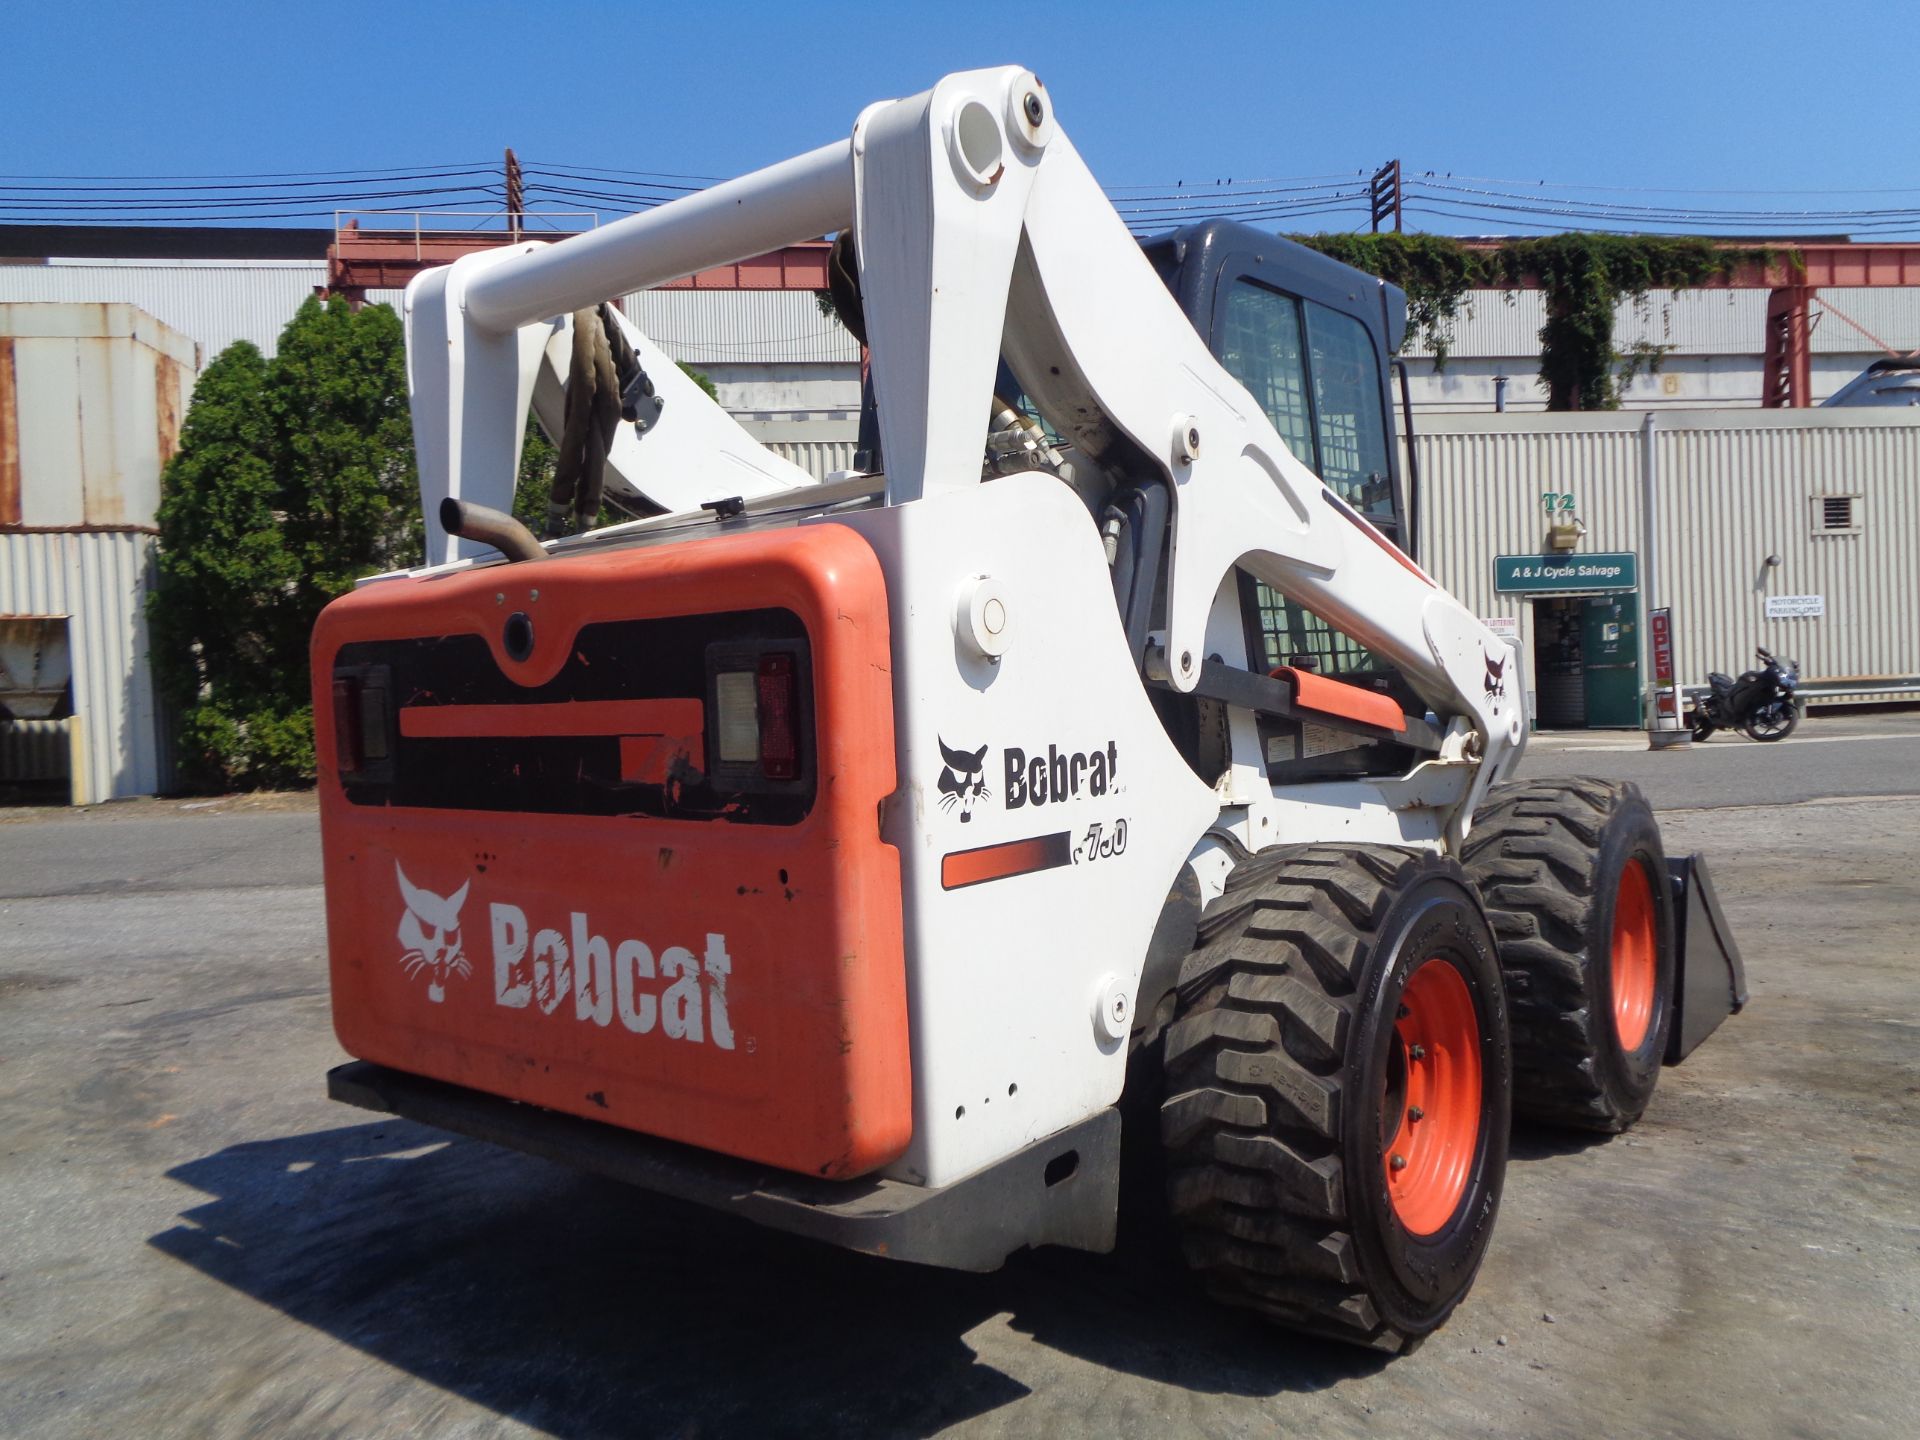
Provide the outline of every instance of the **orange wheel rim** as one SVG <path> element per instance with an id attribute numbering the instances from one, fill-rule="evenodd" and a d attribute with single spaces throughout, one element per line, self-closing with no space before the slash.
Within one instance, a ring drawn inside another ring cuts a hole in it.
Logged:
<path id="1" fill-rule="evenodd" d="M 1382 1124 L 1384 1165 L 1390 1202 L 1402 1226 L 1414 1235 L 1434 1235 L 1453 1217 L 1469 1184 L 1479 1136 L 1483 1086 L 1480 1029 L 1472 995 L 1460 970 L 1445 960 L 1431 957 L 1415 970 L 1403 990 L 1389 1053 L 1389 1070 Z"/>
<path id="2" fill-rule="evenodd" d="M 1614 1024 L 1621 1046 L 1629 1052 L 1637 1050 L 1646 1036 L 1653 1015 L 1657 970 L 1656 915 L 1651 884 L 1643 863 L 1633 859 L 1623 869 L 1616 898 L 1611 946 L 1611 980 Z"/>

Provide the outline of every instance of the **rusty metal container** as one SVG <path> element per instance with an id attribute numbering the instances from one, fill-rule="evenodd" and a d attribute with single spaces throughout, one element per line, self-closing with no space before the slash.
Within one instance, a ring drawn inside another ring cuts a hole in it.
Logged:
<path id="1" fill-rule="evenodd" d="M 74 798 L 95 800 L 149 793 L 169 783 L 171 773 L 147 657 L 145 598 L 151 583 L 161 471 L 175 452 L 196 375 L 198 352 L 194 342 L 129 304 L 0 303 L 0 630 L 7 642 L 0 660 L 0 725 L 10 729 L 0 746 L 0 780 L 50 779 L 57 746 L 25 728 L 61 721 L 74 738 L 69 769 Z"/>

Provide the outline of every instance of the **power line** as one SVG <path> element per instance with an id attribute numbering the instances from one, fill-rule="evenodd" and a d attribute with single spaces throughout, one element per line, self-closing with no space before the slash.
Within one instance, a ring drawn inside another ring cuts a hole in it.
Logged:
<path id="1" fill-rule="evenodd" d="M 124 211 L 189 211 L 215 209 L 238 209 L 302 203 L 348 204 L 372 200 L 469 195 L 484 197 L 502 196 L 502 186 L 469 186 L 352 193 L 315 196 L 270 196 L 239 199 L 218 199 L 144 202 L 69 197 L 57 200 L 20 199 L 0 192 L 0 209 L 56 209 L 82 207 L 112 208 Z"/>
<path id="2" fill-rule="evenodd" d="M 281 179 L 322 179 L 345 176 L 381 177 L 398 175 L 402 171 L 430 171 L 484 167 L 486 162 L 452 162 L 444 165 L 418 165 L 380 169 L 291 172 L 261 172 L 230 174 L 173 175 L 143 176 L 113 175 L 0 174 L 0 181 L 27 180 L 70 181 L 156 181 L 185 181 L 206 180 L 235 181 Z"/>
<path id="3" fill-rule="evenodd" d="M 1517 192 L 1478 188 L 1421 178 L 1408 181 L 1409 188 L 1442 192 L 1448 195 L 1516 201 L 1520 208 L 1532 208 L 1567 214 L 1590 214 L 1608 217 L 1641 216 L 1660 219 L 1712 220 L 1722 218 L 1762 220 L 1818 219 L 1835 220 L 1859 219 L 1868 220 L 1920 214 L 1920 209 L 1912 206 L 1877 209 L 1783 210 L 1751 209 L 1704 209 L 1696 207 L 1635 205 L 1623 202 L 1585 202 L 1558 197 L 1532 196 Z M 1453 203 L 1479 203 L 1470 199 Z"/>
<path id="4" fill-rule="evenodd" d="M 673 172 L 657 172 L 641 170 L 607 168 L 569 162 L 551 162 L 531 159 L 524 163 L 530 166 L 550 166 L 613 176 L 622 175 L 648 176 L 674 180 L 691 180 L 717 184 L 732 177 L 682 174 Z"/>
<path id="5" fill-rule="evenodd" d="M 1497 179 L 1429 169 L 1405 176 L 1405 210 L 1442 220 L 1474 222 L 1532 232 L 1578 227 L 1609 233 L 1837 231 L 1872 236 L 1920 230 L 1920 206 L 1886 202 L 1920 193 L 1920 187 L 1769 189 L 1646 187 Z M 154 176 L 0 174 L 0 221 L 16 223 L 235 223 L 316 218 L 352 208 L 424 209 L 505 203 L 499 167 L 477 161 L 334 170 Z M 1136 231 L 1166 228 L 1207 217 L 1290 224 L 1313 217 L 1365 213 L 1370 200 L 1366 169 L 1306 175 L 1110 186 L 1105 191 L 1126 224 Z M 614 214 L 637 213 L 696 192 L 722 177 L 534 160 L 523 169 L 525 197 L 583 205 Z M 1845 196 L 1856 203 L 1798 207 L 1777 203 L 1784 196 Z M 1728 205 L 1725 196 L 1741 196 L 1774 203 Z"/>
<path id="6" fill-rule="evenodd" d="M 8 182 L 6 177 L 0 177 L 0 189 L 25 192 L 91 195 L 112 192 L 137 196 L 152 193 L 221 191 L 227 193 L 242 191 L 271 190 L 278 191 L 326 186 L 336 188 L 357 183 L 382 184 L 405 180 L 441 180 L 473 175 L 492 175 L 498 173 L 497 167 L 474 167 L 442 172 L 414 172 L 356 182 L 327 179 L 289 180 L 279 184 L 253 183 L 222 185 L 182 184 L 135 184 L 106 186 L 21 184 Z"/>
<path id="7" fill-rule="evenodd" d="M 1797 189 L 1623 186 L 1462 175 L 1444 171 L 1444 179 L 1488 184 L 1534 186 L 1551 189 L 1567 189 L 1619 193 L 1702 195 L 1719 194 L 1733 195 L 1872 194 L 1920 194 L 1920 187 L 1876 187 Z M 1435 178 L 1436 171 L 1426 171 L 1422 178 Z"/>

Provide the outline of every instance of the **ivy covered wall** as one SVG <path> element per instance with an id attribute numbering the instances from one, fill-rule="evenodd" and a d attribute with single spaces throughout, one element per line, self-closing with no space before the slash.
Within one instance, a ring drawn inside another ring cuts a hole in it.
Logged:
<path id="1" fill-rule="evenodd" d="M 1297 235 L 1292 239 L 1400 287 L 1408 294 L 1408 337 L 1433 351 L 1437 367 L 1445 366 L 1460 305 L 1470 290 L 1536 286 L 1543 292 L 1547 319 L 1541 331 L 1540 383 L 1548 395 L 1548 410 L 1615 409 L 1622 388 L 1639 370 L 1658 371 L 1665 347 L 1641 344 L 1622 350 L 1614 341 L 1615 308 L 1622 300 L 1642 302 L 1656 289 L 1677 290 L 1727 276 L 1740 266 L 1779 258 L 1764 250 L 1726 247 L 1695 237 L 1635 236 L 1574 232 L 1506 242 L 1492 248 L 1472 248 L 1450 237 L 1417 234 Z"/>

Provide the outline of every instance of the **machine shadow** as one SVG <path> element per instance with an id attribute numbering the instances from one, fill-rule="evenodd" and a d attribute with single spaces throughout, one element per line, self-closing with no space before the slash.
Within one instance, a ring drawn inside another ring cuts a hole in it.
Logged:
<path id="1" fill-rule="evenodd" d="M 207 1275 L 361 1351 L 498 1413 L 567 1439 L 618 1434 L 926 1434 L 1022 1399 L 1030 1388 L 977 1357 L 967 1335 L 1006 1311 L 1013 1329 L 1068 1357 L 1198 1391 L 1252 1395 L 1316 1389 L 1378 1369 L 1382 1361 L 1358 1351 L 1286 1336 L 1214 1309 L 1156 1247 L 1127 1239 L 1113 1257 L 1050 1252 L 1019 1255 L 998 1275 L 974 1276 L 888 1263 L 800 1240 L 395 1119 L 233 1146 L 167 1172 L 208 1197 L 148 1243 Z"/>
<path id="2" fill-rule="evenodd" d="M 1579 1154 L 1621 1139 L 1616 1133 L 1568 1129 L 1525 1120 L 1515 1120 L 1510 1134 L 1509 1162 L 1548 1160 Z"/>

